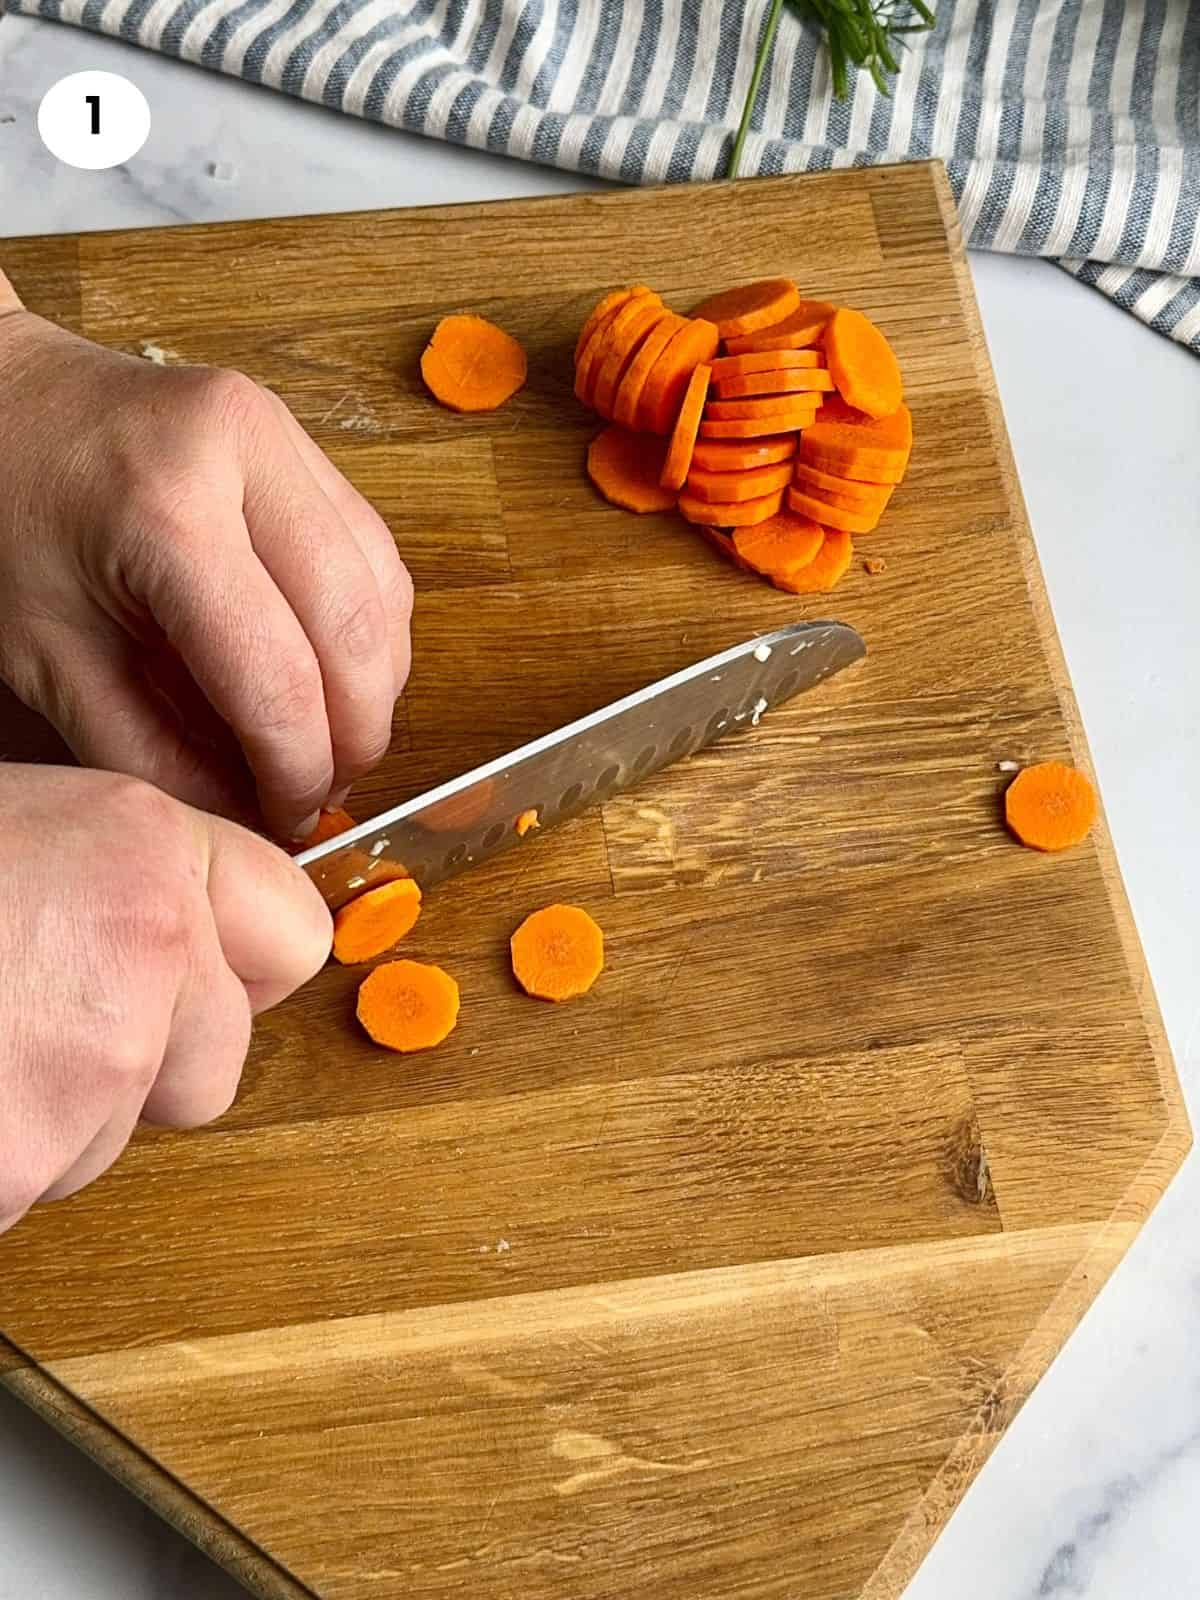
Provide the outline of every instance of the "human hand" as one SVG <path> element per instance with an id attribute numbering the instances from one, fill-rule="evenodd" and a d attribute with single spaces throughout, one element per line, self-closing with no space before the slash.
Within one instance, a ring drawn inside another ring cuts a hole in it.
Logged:
<path id="1" fill-rule="evenodd" d="M 30 314 L 0 295 L 0 677 L 55 726 L 82 764 L 136 775 L 201 808 L 248 820 L 258 812 L 279 837 L 305 837 L 321 804 L 338 804 L 350 784 L 384 755 L 390 739 L 392 708 L 408 674 L 411 584 L 386 525 L 310 439 L 278 398 L 240 374 L 203 367 L 162 367 L 97 346 Z"/>
<path id="2" fill-rule="evenodd" d="M 330 915 L 309 879 L 275 846 L 233 823 L 195 811 L 140 780 L 93 771 L 14 765 L 0 767 L 0 878 L 5 890 L 5 915 L 0 921 L 0 1233 L 40 1200 L 59 1199 L 89 1184 L 117 1160 L 140 1118 L 170 1126 L 193 1127 L 222 1115 L 237 1091 L 253 1014 L 276 1003 L 319 970 L 329 951 Z"/>

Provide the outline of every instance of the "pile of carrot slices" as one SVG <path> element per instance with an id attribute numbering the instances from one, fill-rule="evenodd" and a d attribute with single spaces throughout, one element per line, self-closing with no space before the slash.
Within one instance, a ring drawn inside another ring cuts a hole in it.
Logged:
<path id="1" fill-rule="evenodd" d="M 873 532 L 907 467 L 913 431 L 897 360 L 883 333 L 859 311 L 803 297 L 791 279 L 777 278 L 741 285 L 708 298 L 685 317 L 674 313 L 648 285 L 612 289 L 597 302 L 579 334 L 575 350 L 575 396 L 611 423 L 593 442 L 588 452 L 588 476 L 611 503 L 639 513 L 675 509 L 735 565 L 794 593 L 825 592 L 837 584 L 853 557 L 852 535 Z"/>

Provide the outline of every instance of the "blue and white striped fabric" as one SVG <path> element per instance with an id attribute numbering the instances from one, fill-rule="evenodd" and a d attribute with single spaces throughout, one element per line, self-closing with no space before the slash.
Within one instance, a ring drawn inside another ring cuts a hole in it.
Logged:
<path id="1" fill-rule="evenodd" d="M 833 100 L 828 56 L 819 32 L 786 10 L 757 97 L 742 173 L 783 173 L 935 155 L 945 160 L 971 246 L 1051 257 L 1162 332 L 1200 352 L 1200 0 L 935 0 L 937 29 L 914 35 L 889 99 L 861 73 L 844 103 Z M 88 27 L 360 116 L 439 138 L 632 183 L 685 181 L 724 173 L 770 0 L 6 0 L 11 9 Z"/>

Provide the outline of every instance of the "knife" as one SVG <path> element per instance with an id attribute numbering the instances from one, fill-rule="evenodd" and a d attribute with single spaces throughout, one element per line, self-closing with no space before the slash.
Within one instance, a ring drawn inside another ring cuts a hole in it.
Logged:
<path id="1" fill-rule="evenodd" d="M 373 885 L 401 876 L 412 876 L 424 890 L 521 842 L 516 820 L 533 812 L 542 832 L 728 735 L 755 727 L 767 710 L 821 682 L 866 654 L 862 637 L 846 624 L 820 621 L 793 624 L 713 655 L 385 812 L 296 857 L 334 910 Z"/>

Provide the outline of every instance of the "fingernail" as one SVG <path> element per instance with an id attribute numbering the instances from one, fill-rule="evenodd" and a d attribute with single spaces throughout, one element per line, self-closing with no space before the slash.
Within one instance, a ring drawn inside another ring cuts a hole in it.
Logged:
<path id="1" fill-rule="evenodd" d="M 302 843 L 315 831 L 319 822 L 319 812 L 315 811 L 292 833 L 293 842 Z"/>
<path id="2" fill-rule="evenodd" d="M 349 785 L 329 795 L 327 803 L 327 809 L 337 809 L 343 807 L 351 791 Z"/>

